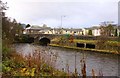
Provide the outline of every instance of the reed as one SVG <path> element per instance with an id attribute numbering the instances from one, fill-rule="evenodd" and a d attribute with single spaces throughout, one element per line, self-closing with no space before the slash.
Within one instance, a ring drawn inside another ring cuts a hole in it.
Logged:
<path id="1" fill-rule="evenodd" d="M 56 62 L 57 56 L 56 54 L 51 53 L 47 53 L 43 51 L 44 52 L 36 50 L 32 53 L 27 54 L 29 55 L 24 55 L 20 53 L 14 52 L 13 52 L 9 55 L 11 56 L 9 60 L 4 62 L 3 69 L 4 69 L 3 76 L 9 76 L 7 75 L 12 76 L 57 76 L 57 75 L 61 76 L 65 76 L 66 74 L 66 73 L 55 69 L 54 67 Z"/>

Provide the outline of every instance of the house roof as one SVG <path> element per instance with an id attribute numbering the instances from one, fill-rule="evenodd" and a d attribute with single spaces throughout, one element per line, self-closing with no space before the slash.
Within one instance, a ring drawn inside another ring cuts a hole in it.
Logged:
<path id="1" fill-rule="evenodd" d="M 78 29 L 70 28 L 72 29 L 66 28 L 55 28 L 55 30 L 60 30 L 71 31 L 82 31 L 82 29 Z"/>
<path id="2" fill-rule="evenodd" d="M 50 27 L 46 27 L 36 26 L 32 26 L 25 29 L 37 30 L 51 30 L 51 28 Z"/>
<path id="3" fill-rule="evenodd" d="M 92 29 L 100 29 L 100 26 L 94 26 L 92 27 L 90 28 Z"/>

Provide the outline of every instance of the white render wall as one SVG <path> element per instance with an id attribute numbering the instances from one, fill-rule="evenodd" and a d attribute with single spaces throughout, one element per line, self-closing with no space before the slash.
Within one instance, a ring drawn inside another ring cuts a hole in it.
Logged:
<path id="1" fill-rule="evenodd" d="M 92 30 L 93 37 L 94 36 L 100 36 L 101 34 L 100 33 L 100 29 L 96 29 Z"/>

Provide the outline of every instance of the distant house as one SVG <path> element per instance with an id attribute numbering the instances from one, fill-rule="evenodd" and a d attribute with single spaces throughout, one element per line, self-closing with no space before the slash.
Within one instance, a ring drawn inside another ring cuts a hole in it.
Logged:
<path id="1" fill-rule="evenodd" d="M 40 26 L 32 26 L 25 28 L 25 30 L 23 32 L 23 34 L 52 34 L 51 28 L 50 27 Z"/>
<path id="2" fill-rule="evenodd" d="M 88 36 L 89 35 L 96 36 L 100 36 L 102 31 L 103 30 L 99 27 L 101 26 L 95 26 L 88 28 L 79 29 L 69 28 L 54 28 L 46 27 L 48 26 L 44 24 L 43 26 L 31 26 L 24 29 L 23 34 L 63 34 L 78 35 L 83 35 Z M 120 26 L 118 26 L 115 24 L 111 25 L 113 26 L 113 29 L 110 35 L 113 36 L 115 36 L 116 28 L 117 30 L 117 34 L 119 37 L 120 33 Z"/>
<path id="3" fill-rule="evenodd" d="M 116 31 L 117 29 L 117 36 L 119 36 L 120 28 L 117 24 L 112 24 L 113 29 L 111 33 L 111 36 L 115 36 Z"/>
<path id="4" fill-rule="evenodd" d="M 88 28 L 84 28 L 83 31 L 83 35 L 87 36 L 88 35 L 96 36 L 100 36 L 101 35 L 100 32 L 101 31 L 99 26 L 95 26 Z M 91 30 L 91 35 L 90 33 Z"/>
<path id="5" fill-rule="evenodd" d="M 118 27 L 118 31 L 117 31 L 119 38 L 120 36 L 120 24 Z"/>
<path id="6" fill-rule="evenodd" d="M 66 34 L 75 35 L 82 35 L 82 29 L 78 29 L 70 28 L 72 29 L 67 28 L 63 28 L 62 30 L 62 34 Z"/>
<path id="7" fill-rule="evenodd" d="M 83 35 L 86 35 L 87 36 L 90 29 L 91 28 L 83 28 L 82 31 L 83 31 Z"/>
<path id="8" fill-rule="evenodd" d="M 117 33 L 118 35 L 116 36 L 120 37 L 120 24 L 117 29 Z"/>
<path id="9" fill-rule="evenodd" d="M 120 31 L 117 24 L 113 24 L 112 27 L 113 25 L 113 32 L 111 34 L 112 36 L 116 36 L 115 35 L 117 29 L 117 36 L 119 36 L 119 33 Z"/>
<path id="10" fill-rule="evenodd" d="M 95 26 L 91 28 L 92 31 L 92 35 L 95 36 L 100 36 L 102 34 L 100 33 L 101 31 L 99 26 Z"/>
<path id="11" fill-rule="evenodd" d="M 100 25 L 99 27 L 95 27 L 95 29 L 93 26 L 93 29 L 97 30 L 97 32 L 94 32 L 94 36 L 100 36 L 101 34 L 101 32 L 105 31 L 106 33 L 105 34 L 109 36 L 115 36 L 116 28 L 117 30 L 117 34 L 118 36 L 119 30 L 117 24 L 111 24 L 112 26 L 112 30 L 111 28 L 109 29 L 107 27 L 107 30 L 101 29 Z M 109 33 L 109 30 L 110 30 L 111 33 Z M 107 31 L 108 31 L 108 32 L 107 33 Z"/>
<path id="12" fill-rule="evenodd" d="M 55 28 L 51 31 L 53 31 L 53 34 L 64 34 L 77 35 L 81 35 L 82 33 L 82 29 L 74 29 L 70 28 L 72 29 L 66 28 Z"/>
<path id="13" fill-rule="evenodd" d="M 53 28 L 52 30 L 53 34 L 62 34 L 62 28 Z"/>
<path id="14" fill-rule="evenodd" d="M 94 36 L 100 36 L 102 31 L 103 30 L 99 27 L 101 26 L 94 26 L 96 27 L 92 27 L 93 35 Z M 117 35 L 119 31 L 118 28 L 117 24 L 112 24 L 113 30 L 111 32 L 110 36 L 115 36 L 115 31 L 117 28 Z"/>
<path id="15" fill-rule="evenodd" d="M 72 29 L 70 30 L 74 32 L 71 34 L 78 35 L 82 35 L 82 29 Z"/>

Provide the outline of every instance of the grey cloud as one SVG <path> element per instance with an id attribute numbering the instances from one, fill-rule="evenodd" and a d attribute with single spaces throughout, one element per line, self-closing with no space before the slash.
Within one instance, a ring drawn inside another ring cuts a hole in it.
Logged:
<path id="1" fill-rule="evenodd" d="M 39 24 L 37 25 L 44 23 L 48 24 L 49 26 L 56 27 L 60 26 L 61 18 L 62 15 L 64 15 L 67 17 L 63 18 L 63 25 L 67 27 L 83 27 L 90 26 L 94 24 L 98 24 L 103 21 L 111 21 L 111 20 L 116 22 L 117 24 L 117 2 L 96 2 L 92 1 L 94 2 L 29 2 L 19 3 L 16 5 L 16 9 L 15 10 L 13 6 L 11 9 L 16 13 L 13 16 L 13 17 L 18 18 L 19 21 L 22 22 L 34 24 Z"/>

